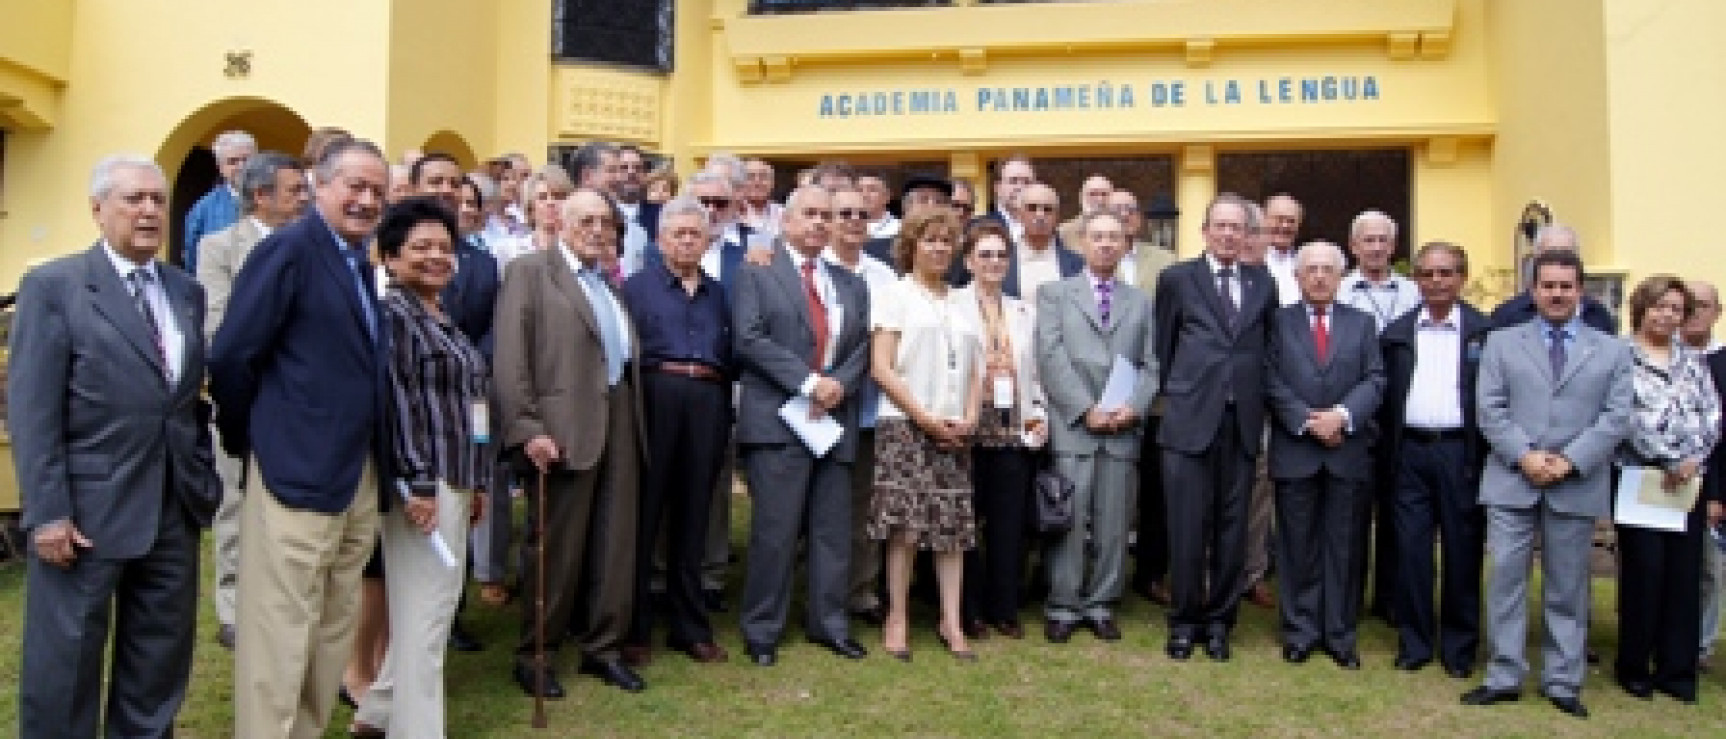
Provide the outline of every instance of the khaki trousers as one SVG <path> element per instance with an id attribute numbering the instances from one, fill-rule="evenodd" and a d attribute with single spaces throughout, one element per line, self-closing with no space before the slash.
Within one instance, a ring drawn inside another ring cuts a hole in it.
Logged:
<path id="1" fill-rule="evenodd" d="M 334 706 L 344 666 L 351 654 L 357 616 L 360 574 L 375 545 L 379 526 L 376 473 L 369 461 L 363 468 L 356 494 L 347 511 L 335 515 L 287 508 L 264 486 L 262 473 L 251 474 L 242 506 L 235 676 L 235 736 L 256 739 L 321 737 Z"/>
<path id="2" fill-rule="evenodd" d="M 399 500 L 392 501 L 392 510 L 382 514 L 382 545 L 389 572 L 385 581 L 388 603 L 390 643 L 378 676 L 356 714 L 357 721 L 400 737 L 441 737 L 445 736 L 444 662 L 448 637 L 462 589 L 472 492 L 438 483 L 437 533 L 456 560 L 455 567 L 447 566 L 433 550 L 428 535 L 407 520 Z"/>

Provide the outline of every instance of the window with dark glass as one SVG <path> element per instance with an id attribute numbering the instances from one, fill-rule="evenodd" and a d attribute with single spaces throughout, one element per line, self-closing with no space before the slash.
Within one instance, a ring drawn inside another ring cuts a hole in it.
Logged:
<path id="1" fill-rule="evenodd" d="M 556 0 L 553 5 L 552 42 L 553 56 L 560 60 L 601 62 L 670 72 L 673 68 L 674 0 Z"/>

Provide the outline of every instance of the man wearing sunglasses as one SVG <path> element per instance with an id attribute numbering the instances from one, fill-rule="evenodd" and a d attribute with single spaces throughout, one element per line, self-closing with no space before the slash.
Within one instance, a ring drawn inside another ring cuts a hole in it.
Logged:
<path id="1" fill-rule="evenodd" d="M 1430 242 L 1419 249 L 1414 262 L 1421 303 L 1389 324 L 1380 335 L 1387 384 L 1379 414 L 1378 479 L 1392 490 L 1398 577 L 1392 603 L 1398 617 L 1399 643 L 1395 667 L 1409 671 L 1419 670 L 1437 656 L 1451 677 L 1465 678 L 1472 672 L 1478 647 L 1484 520 L 1477 496 L 1486 447 L 1476 419 L 1475 389 L 1480 356 L 1490 325 L 1486 316 L 1459 297 L 1467 278 L 1467 255 L 1460 247 L 1446 242 Z M 1441 550 L 1443 575 L 1435 614 L 1435 533 Z"/>
<path id="2" fill-rule="evenodd" d="M 185 270 L 196 273 L 197 246 L 204 237 L 230 227 L 239 220 L 240 212 L 238 193 L 236 187 L 238 173 L 245 160 L 257 152 L 256 140 L 245 131 L 231 130 L 218 135 L 211 146 L 222 180 L 194 204 L 187 214 L 183 225 L 181 263 Z"/>
<path id="3" fill-rule="evenodd" d="M 1056 233 L 1059 200 L 1054 188 L 1036 182 L 1025 187 L 1018 195 L 1017 217 L 1022 229 L 1021 235 L 1016 242 L 1003 286 L 1003 294 L 1030 299 L 1042 285 L 1072 276 L 1084 269 L 1084 259 L 1077 253 L 1067 248 Z M 969 283 L 969 273 L 963 273 L 963 280 L 955 283 L 961 285 Z"/>

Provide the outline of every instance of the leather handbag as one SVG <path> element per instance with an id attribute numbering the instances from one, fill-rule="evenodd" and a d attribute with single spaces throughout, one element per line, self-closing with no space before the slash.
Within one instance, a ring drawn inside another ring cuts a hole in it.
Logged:
<path id="1" fill-rule="evenodd" d="M 1070 531 L 1073 525 L 1075 488 L 1072 482 L 1054 470 L 1046 469 L 1037 473 L 1034 478 L 1035 524 L 1037 531 L 1044 534 L 1061 534 Z"/>

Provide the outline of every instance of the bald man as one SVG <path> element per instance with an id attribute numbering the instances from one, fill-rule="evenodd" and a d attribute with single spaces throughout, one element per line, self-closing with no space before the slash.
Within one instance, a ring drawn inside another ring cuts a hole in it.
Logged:
<path id="1" fill-rule="evenodd" d="M 1081 213 L 1059 224 L 1058 233 L 1065 244 L 1081 244 L 1081 236 L 1079 224 L 1084 215 L 1108 210 L 1110 196 L 1115 190 L 1111 181 L 1103 175 L 1094 174 L 1087 177 L 1081 185 L 1080 194 Z M 1129 231 L 1128 236 L 1131 241 L 1134 232 Z"/>
<path id="2" fill-rule="evenodd" d="M 1522 324 L 1535 318 L 1537 314 L 1536 306 L 1529 291 L 1525 291 L 1499 305 L 1490 316 L 1492 328 L 1496 330 Z M 1556 250 L 1580 253 L 1580 240 L 1575 230 L 1564 224 L 1554 223 L 1541 228 L 1536 234 L 1533 247 L 1534 255 Z M 1612 335 L 1619 334 L 1618 319 L 1611 309 L 1590 295 L 1583 294 L 1579 316 L 1583 323 L 1596 330 Z"/>

